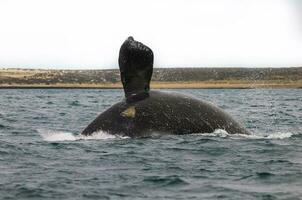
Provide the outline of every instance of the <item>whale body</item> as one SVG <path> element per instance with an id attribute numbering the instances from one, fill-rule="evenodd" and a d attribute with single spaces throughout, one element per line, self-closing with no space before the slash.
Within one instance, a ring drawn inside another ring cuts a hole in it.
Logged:
<path id="1" fill-rule="evenodd" d="M 119 62 L 121 77 L 125 94 L 125 99 L 112 106 L 101 114 L 83 130 L 82 135 L 90 135 L 99 131 L 103 131 L 111 134 L 115 134 L 123 136 L 136 137 L 145 137 L 155 133 L 158 134 L 174 134 L 211 133 L 217 129 L 222 129 L 226 131 L 230 134 L 250 134 L 245 128 L 228 114 L 218 107 L 210 103 L 203 101 L 191 96 L 176 93 L 153 91 L 149 88 L 153 67 L 153 53 L 151 49 L 143 44 L 134 40 L 131 36 L 123 44 L 120 51 Z"/>
<path id="2" fill-rule="evenodd" d="M 175 93 L 170 93 L 155 91 L 150 91 L 150 96 L 142 100 L 129 103 L 124 100 L 114 105 L 99 115 L 81 134 L 88 135 L 101 130 L 111 134 L 115 134 L 132 137 L 145 137 L 155 133 L 158 134 L 176 134 L 207 133 L 211 133 L 217 129 L 221 129 L 225 130 L 229 133 L 233 133 L 248 134 L 244 127 L 237 122 L 229 115 L 221 109 L 209 103 L 186 95 Z"/>

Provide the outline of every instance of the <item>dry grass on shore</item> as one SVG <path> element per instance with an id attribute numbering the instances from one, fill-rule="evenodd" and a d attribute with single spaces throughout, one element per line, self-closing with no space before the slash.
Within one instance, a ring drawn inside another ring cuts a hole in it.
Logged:
<path id="1" fill-rule="evenodd" d="M 155 72 L 155 79 L 151 83 L 151 88 L 159 89 L 178 88 L 229 88 L 302 88 L 301 68 L 287 68 L 267 70 L 265 77 L 262 70 L 256 69 L 252 70 L 256 78 L 246 79 L 250 72 L 245 76 L 246 70 L 250 70 L 252 69 L 220 69 L 220 74 L 217 78 L 213 77 L 207 79 L 201 76 L 201 79 L 194 81 L 192 75 L 196 74 L 200 75 L 204 75 L 204 73 L 212 74 L 212 72 L 202 71 L 204 69 L 156 69 L 160 72 Z M 60 70 L 16 69 L 0 69 L 0 88 L 123 88 L 120 82 L 119 73 L 117 70 L 70 70 Z M 179 77 L 174 80 L 168 80 L 172 77 Z M 182 80 L 189 80 L 187 81 L 180 81 Z M 263 78 L 256 77 L 259 76 Z"/>

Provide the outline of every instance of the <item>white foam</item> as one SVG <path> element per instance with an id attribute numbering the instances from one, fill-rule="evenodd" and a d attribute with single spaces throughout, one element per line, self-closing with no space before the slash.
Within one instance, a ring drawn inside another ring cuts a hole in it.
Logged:
<path id="1" fill-rule="evenodd" d="M 86 136 L 79 134 L 78 135 L 70 132 L 57 131 L 42 129 L 38 129 L 37 131 L 43 139 L 45 141 L 53 142 L 58 141 L 56 142 L 63 141 L 68 141 L 87 140 L 97 140 L 116 139 L 116 138 L 121 139 L 127 138 L 129 137 L 116 136 L 102 131 L 96 132 L 89 136 Z"/>
<path id="2" fill-rule="evenodd" d="M 222 129 L 217 129 L 212 133 L 203 133 L 200 135 L 209 136 L 218 137 L 222 137 L 224 138 L 229 136 L 232 134 L 230 134 L 226 131 Z"/>
<path id="3" fill-rule="evenodd" d="M 235 139 L 249 138 L 250 139 L 284 139 L 289 138 L 295 135 L 297 135 L 300 133 L 285 132 L 281 132 L 263 133 L 256 133 L 258 134 L 253 133 L 249 135 L 243 134 L 230 134 L 226 131 L 221 129 L 217 129 L 212 133 L 199 134 L 205 136 L 222 137 L 224 138 L 229 137 Z"/>
<path id="4" fill-rule="evenodd" d="M 90 140 L 98 140 L 117 139 L 121 139 L 130 138 L 126 136 L 122 136 L 114 135 L 102 131 L 96 132 L 89 136 L 85 136 L 80 134 L 76 134 L 69 132 L 57 131 L 42 129 L 38 129 L 37 131 L 43 139 L 45 141 L 53 142 L 64 141 Z M 249 135 L 241 134 L 230 134 L 226 131 L 221 129 L 217 129 L 212 133 L 202 133 L 196 134 L 201 136 L 218 137 L 226 138 L 239 139 L 247 138 L 252 139 L 286 139 L 298 134 L 300 133 L 284 132 L 262 133 L 256 133 L 258 134 L 253 133 Z"/>
<path id="5" fill-rule="evenodd" d="M 269 139 L 283 139 L 292 137 L 292 136 L 296 134 L 289 132 L 283 132 L 285 133 L 281 132 L 277 132 L 275 133 L 270 134 L 266 137 Z"/>
<path id="6" fill-rule="evenodd" d="M 300 133 L 284 132 L 273 132 L 271 133 L 261 133 L 248 135 L 236 134 L 234 135 L 239 135 L 237 136 L 247 138 L 254 139 L 285 139 L 290 138 L 295 135 L 297 135 Z"/>

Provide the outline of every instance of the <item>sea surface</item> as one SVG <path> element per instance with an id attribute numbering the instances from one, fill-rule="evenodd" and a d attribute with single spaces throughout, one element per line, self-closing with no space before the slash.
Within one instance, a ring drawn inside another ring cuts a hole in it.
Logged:
<path id="1" fill-rule="evenodd" d="M 0 89 L 0 199 L 141 199 L 302 199 L 302 89 L 200 89 L 172 90 L 182 93 L 186 93 L 216 104 L 246 126 L 252 135 L 248 136 L 238 135 L 230 135 L 222 130 L 217 130 L 213 133 L 176 136 L 170 135 L 136 139 L 118 137 L 102 132 L 90 137 L 79 136 L 80 132 L 100 113 L 123 98 L 123 90 L 81 89 Z"/>

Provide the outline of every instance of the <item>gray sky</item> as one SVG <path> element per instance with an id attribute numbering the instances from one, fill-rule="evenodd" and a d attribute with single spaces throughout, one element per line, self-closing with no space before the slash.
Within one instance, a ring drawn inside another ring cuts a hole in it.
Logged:
<path id="1" fill-rule="evenodd" d="M 155 55 L 155 67 L 275 67 L 302 66 L 302 0 L 296 0 L 148 0 L 54 0 L 0 0 L 0 67 L 87 69 L 116 68 L 119 48 L 122 42 L 130 35 L 152 48 Z"/>

